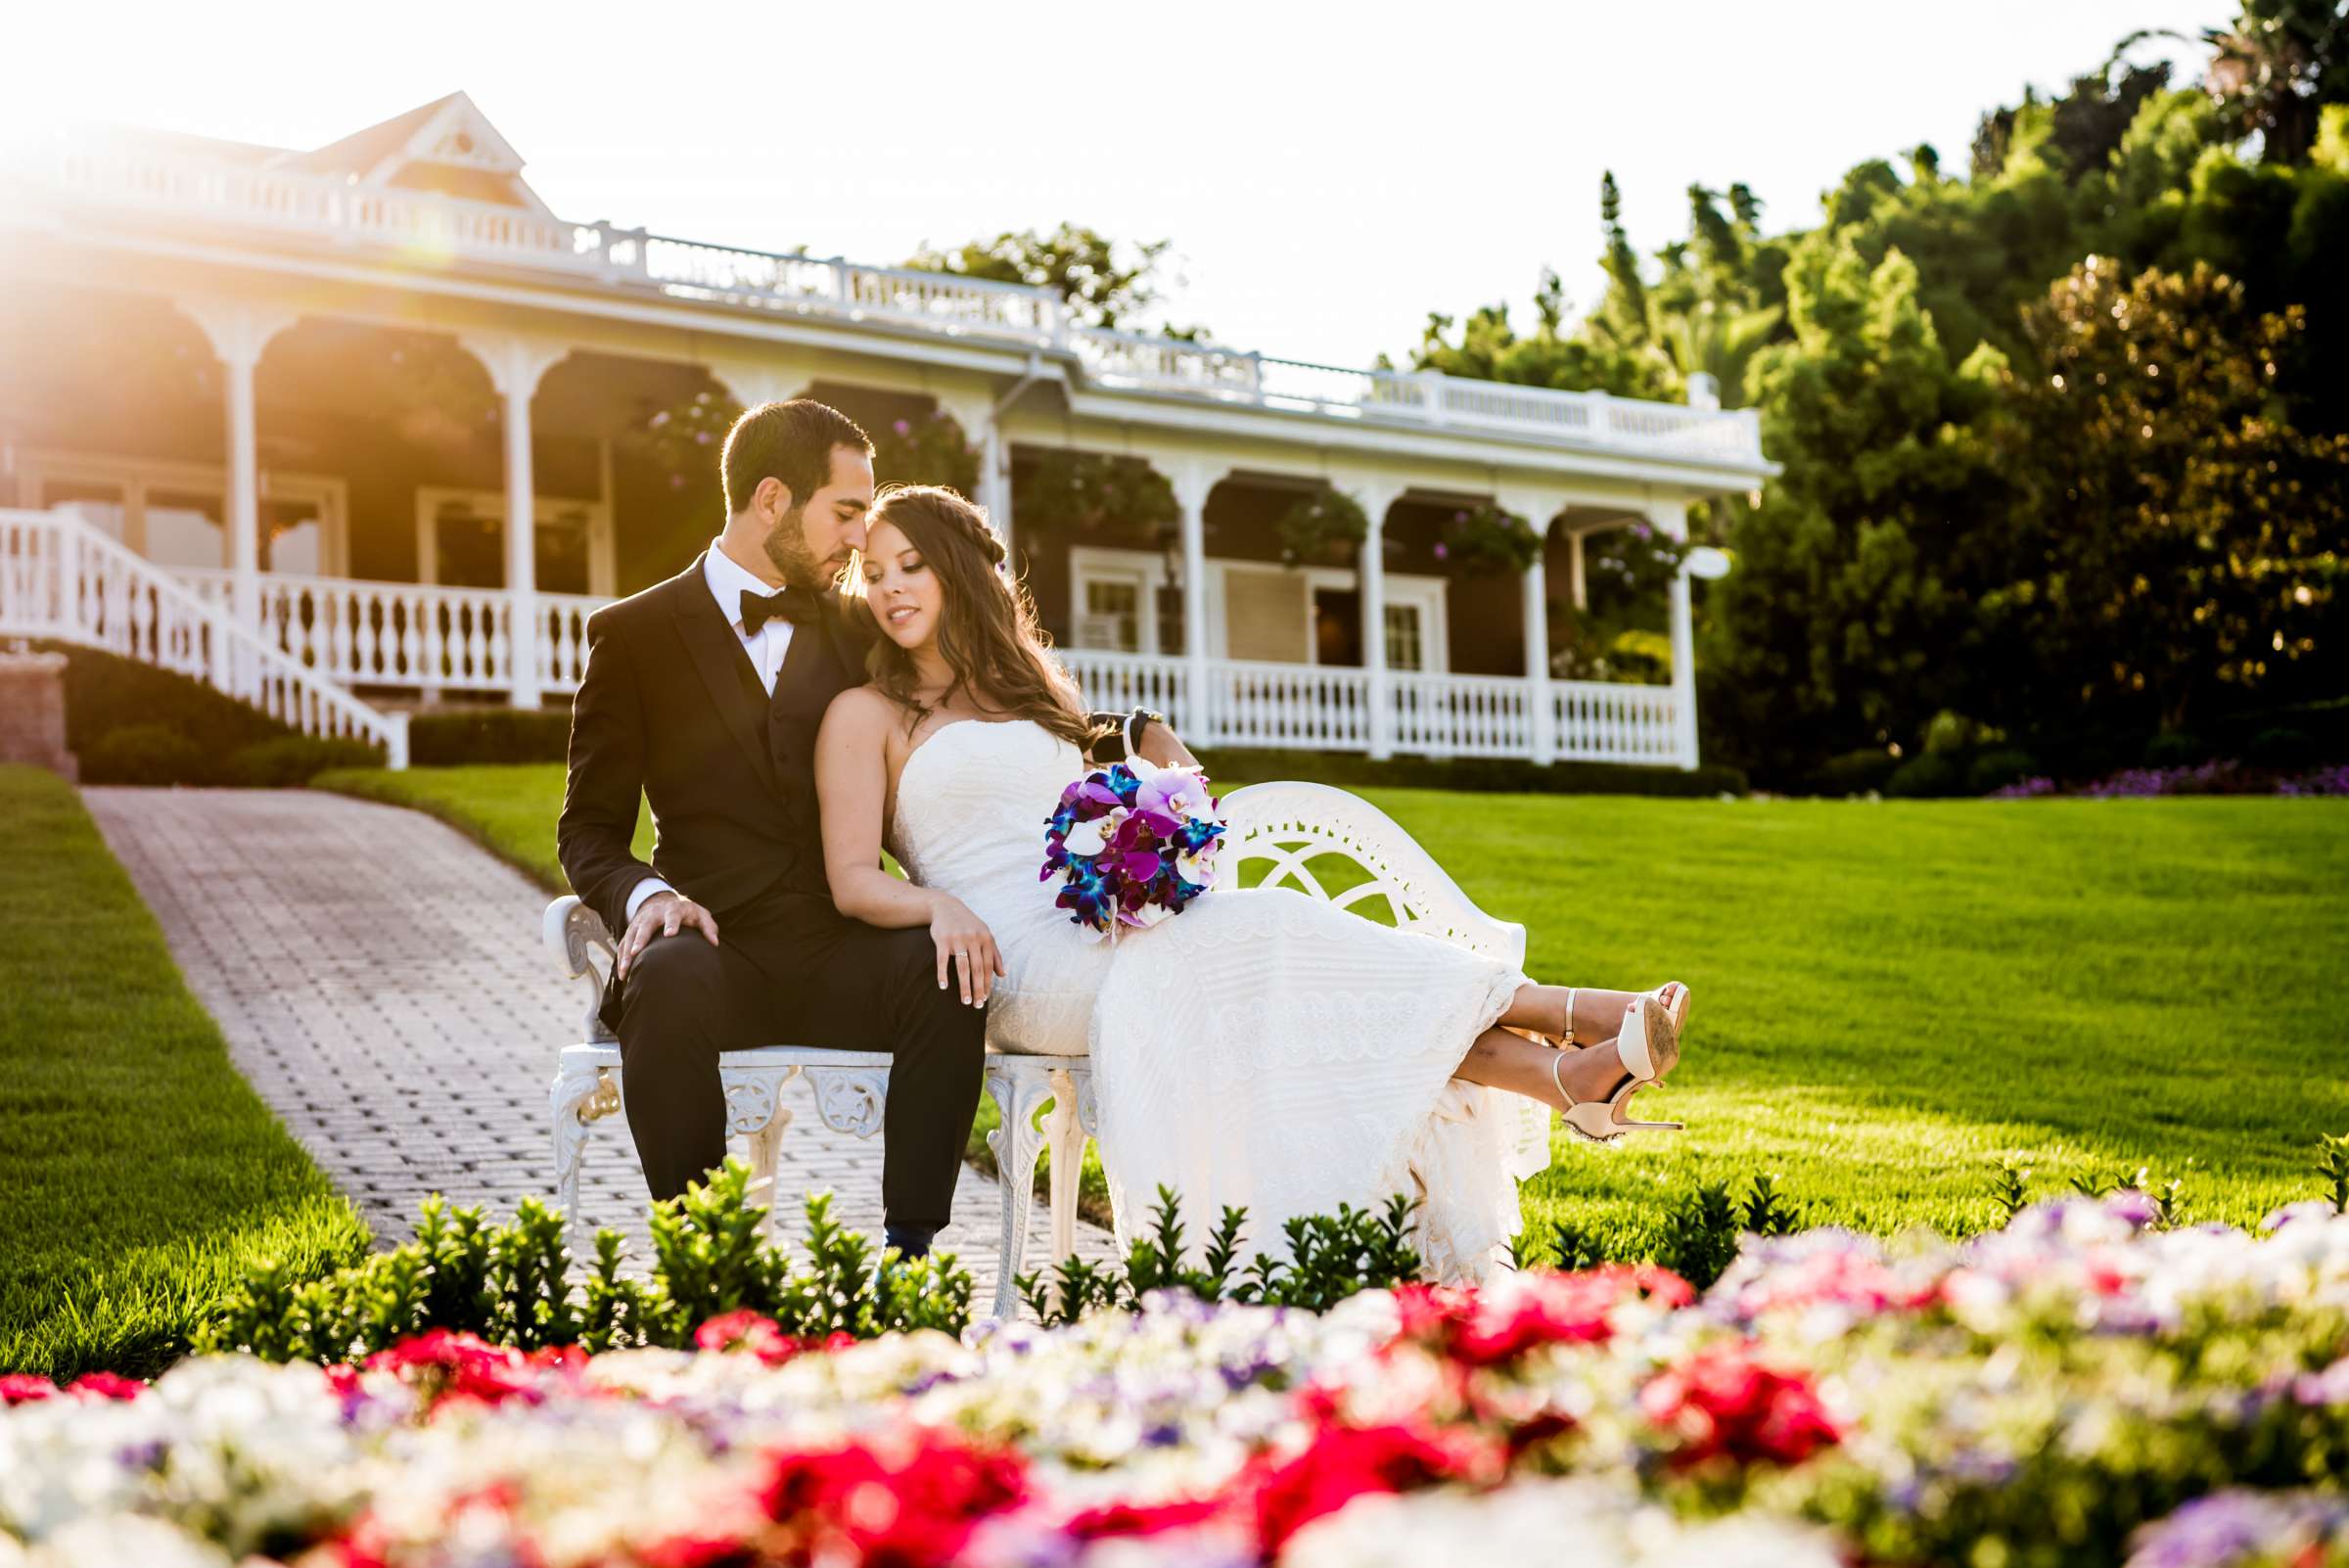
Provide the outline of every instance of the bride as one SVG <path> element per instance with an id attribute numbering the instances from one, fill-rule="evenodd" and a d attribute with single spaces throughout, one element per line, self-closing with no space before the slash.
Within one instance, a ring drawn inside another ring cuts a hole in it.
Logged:
<path id="1" fill-rule="evenodd" d="M 1398 1191 L 1419 1200 L 1417 1245 L 1432 1274 L 1447 1281 L 1480 1278 L 1506 1260 L 1506 1239 L 1520 1228 L 1517 1183 L 1548 1163 L 1550 1110 L 1582 1136 L 1604 1141 L 1668 1124 L 1628 1121 L 1627 1102 L 1673 1068 L 1689 993 L 1676 983 L 1649 994 L 1539 985 L 1497 960 L 1378 924 L 1289 890 L 1217 888 L 1151 930 L 1089 941 L 1039 883 L 1045 821 L 1103 737 L 1087 725 L 1075 684 L 1046 651 L 1027 596 L 997 573 L 1005 554 L 981 511 L 948 488 L 885 490 L 871 514 L 861 567 L 865 599 L 879 627 L 866 686 L 842 692 L 823 718 L 815 758 L 826 869 L 839 911 L 879 927 L 929 927 L 937 944 L 939 985 L 989 1010 L 989 1043 L 1005 1052 L 1092 1056 L 1099 1112 L 1098 1144 L 1123 1244 L 1163 1183 L 1194 1218 L 1245 1207 L 1251 1248 L 1280 1254 L 1289 1218 L 1377 1205 Z M 1163 724 L 1148 726 L 1141 753 L 1160 766 L 1193 760 Z M 881 869 L 886 845 L 911 881 Z"/>

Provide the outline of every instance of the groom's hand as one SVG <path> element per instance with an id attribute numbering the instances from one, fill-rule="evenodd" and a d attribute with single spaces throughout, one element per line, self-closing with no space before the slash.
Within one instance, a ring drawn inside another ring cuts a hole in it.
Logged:
<path id="1" fill-rule="evenodd" d="M 620 945 L 616 961 L 616 976 L 623 979 L 638 954 L 659 935 L 674 936 L 686 928 L 699 929 L 713 946 L 719 945 L 717 922 L 708 909 L 672 891 L 662 891 L 645 899 L 628 926 Z"/>

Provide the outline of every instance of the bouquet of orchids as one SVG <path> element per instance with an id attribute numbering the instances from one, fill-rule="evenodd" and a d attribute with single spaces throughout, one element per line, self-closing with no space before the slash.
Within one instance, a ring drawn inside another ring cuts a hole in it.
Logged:
<path id="1" fill-rule="evenodd" d="M 1143 930 L 1179 911 L 1213 885 L 1215 853 L 1226 829 L 1201 768 L 1184 766 L 1159 767 L 1140 756 L 1089 771 L 1067 787 L 1047 824 L 1045 856 L 1038 881 L 1062 880 L 1054 906 L 1072 911 L 1071 920 L 1093 936 L 1115 937 L 1118 926 Z"/>

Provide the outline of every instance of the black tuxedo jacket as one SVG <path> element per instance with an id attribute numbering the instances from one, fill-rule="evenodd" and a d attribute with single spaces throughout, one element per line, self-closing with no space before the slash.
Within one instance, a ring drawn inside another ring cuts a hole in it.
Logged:
<path id="1" fill-rule="evenodd" d="M 681 575 L 598 611 L 587 623 L 588 662 L 574 703 L 566 794 L 558 828 L 558 854 L 568 881 L 616 935 L 625 929 L 627 897 L 644 877 L 656 875 L 719 917 L 777 892 L 828 902 L 813 772 L 814 738 L 827 706 L 840 691 L 862 682 L 872 628 L 850 619 L 837 595 L 816 594 L 817 615 L 795 627 L 771 699 L 707 584 L 701 556 Z M 657 828 L 650 866 L 631 852 L 640 795 L 649 803 Z"/>
<path id="2" fill-rule="evenodd" d="M 863 683 L 866 652 L 879 631 L 836 595 L 818 594 L 816 617 L 796 627 L 770 698 L 709 587 L 699 555 L 679 576 L 602 609 L 587 621 L 588 662 L 574 703 L 566 792 L 558 828 L 558 856 L 569 883 L 616 937 L 625 929 L 627 897 L 644 877 L 657 875 L 719 918 L 776 894 L 806 899 L 811 921 L 834 917 L 824 864 L 813 765 L 814 739 L 827 707 L 842 690 Z M 657 841 L 649 866 L 631 851 L 640 796 L 651 805 Z M 1096 729 L 1115 730 L 1125 715 L 1092 715 Z"/>

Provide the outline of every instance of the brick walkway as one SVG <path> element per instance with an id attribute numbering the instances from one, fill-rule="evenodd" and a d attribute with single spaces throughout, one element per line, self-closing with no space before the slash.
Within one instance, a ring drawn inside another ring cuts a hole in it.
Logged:
<path id="1" fill-rule="evenodd" d="M 193 992 L 219 1023 L 238 1068 L 387 1243 L 412 1235 L 418 1202 L 432 1191 L 506 1218 L 523 1194 L 551 1195 L 552 1160 L 548 1092 L 559 1048 L 576 1038 L 584 989 L 563 978 L 537 939 L 543 893 L 450 828 L 420 813 L 322 793 L 89 788 L 83 800 L 159 922 Z M 777 1188 L 788 1196 L 829 1187 L 841 1220 L 879 1237 L 881 1145 L 825 1129 L 801 1081 L 786 1089 L 796 1114 L 781 1148 Z M 645 1192 L 622 1117 L 595 1123 L 581 1189 L 587 1219 L 627 1232 L 633 1257 L 645 1257 Z M 966 1169 L 956 1194 L 956 1222 L 941 1238 L 974 1274 L 980 1311 L 992 1300 L 999 1208 L 995 1182 Z M 1048 1248 L 1048 1218 L 1037 1208 L 1028 1255 L 1034 1267 Z M 1111 1251 L 1106 1231 L 1081 1225 L 1081 1249 L 1101 1258 Z"/>

